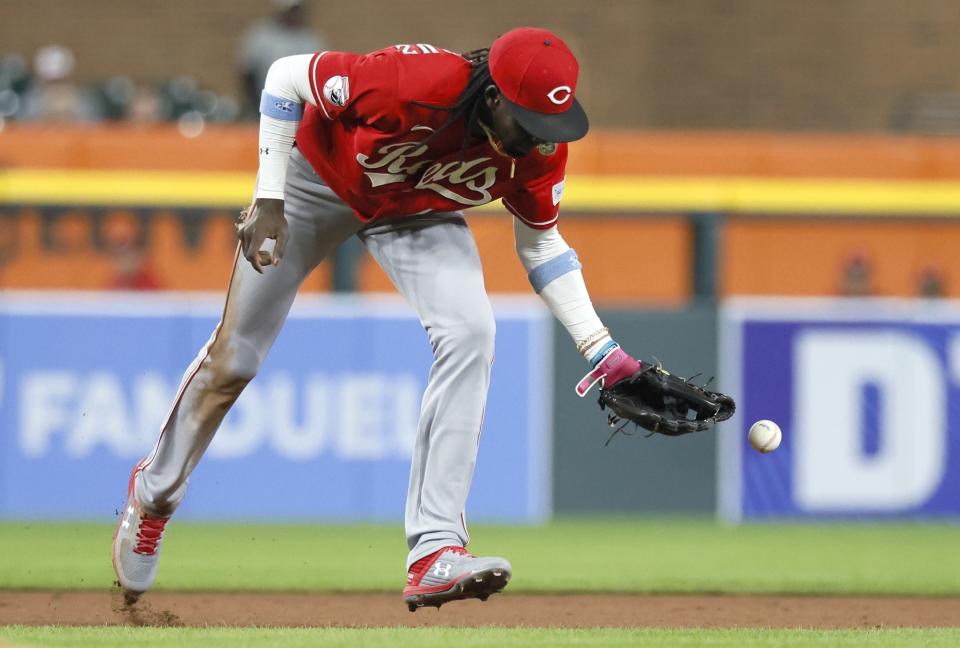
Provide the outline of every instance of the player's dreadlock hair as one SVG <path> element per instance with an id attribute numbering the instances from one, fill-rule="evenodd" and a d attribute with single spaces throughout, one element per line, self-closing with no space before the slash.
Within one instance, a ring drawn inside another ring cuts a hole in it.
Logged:
<path id="1" fill-rule="evenodd" d="M 444 107 L 424 104 L 416 104 L 430 109 L 446 111 L 450 113 L 448 119 L 424 141 L 428 142 L 449 126 L 462 118 L 466 118 L 466 126 L 461 148 L 461 158 L 467 149 L 480 117 L 486 89 L 491 85 L 495 85 L 489 70 L 488 61 L 489 48 L 485 48 L 466 52 L 461 55 L 471 64 L 471 71 L 467 85 L 453 105 Z"/>

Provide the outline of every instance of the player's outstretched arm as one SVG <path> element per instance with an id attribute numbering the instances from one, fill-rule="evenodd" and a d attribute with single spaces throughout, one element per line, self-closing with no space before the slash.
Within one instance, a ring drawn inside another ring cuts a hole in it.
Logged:
<path id="1" fill-rule="evenodd" d="M 617 432 L 623 431 L 626 422 L 631 422 L 651 432 L 674 436 L 711 429 L 716 423 L 729 419 L 736 409 L 732 397 L 696 385 L 690 380 L 672 374 L 656 364 L 641 363 L 623 350 L 612 338 L 596 314 L 588 295 L 576 254 L 563 240 L 555 226 L 545 230 L 534 229 L 514 220 L 517 251 L 533 287 L 573 338 L 579 352 L 594 366 L 576 386 L 576 393 L 584 397 L 595 384 L 600 386 L 599 405 L 607 414 L 608 424 Z"/>
<path id="2" fill-rule="evenodd" d="M 287 225 L 283 216 L 284 202 L 284 186 L 289 158 L 305 103 L 313 100 L 309 79 L 311 55 L 299 55 L 276 60 L 269 70 L 261 97 L 259 139 L 259 166 L 253 204 L 242 213 L 237 227 L 243 255 L 259 273 L 264 266 L 277 265 L 281 260 L 287 237 Z M 260 249 L 268 239 L 274 240 L 275 244 L 271 253 Z"/>
<path id="3" fill-rule="evenodd" d="M 571 335 L 579 351 L 595 368 L 589 375 L 593 377 L 581 394 L 581 384 L 576 387 L 581 396 L 597 381 L 608 387 L 638 372 L 641 364 L 622 349 L 612 338 L 597 315 L 587 290 L 581 270 L 581 264 L 575 252 L 563 239 L 556 226 L 542 231 L 529 227 L 517 219 L 513 219 L 517 253 L 528 274 L 532 286 Z"/>

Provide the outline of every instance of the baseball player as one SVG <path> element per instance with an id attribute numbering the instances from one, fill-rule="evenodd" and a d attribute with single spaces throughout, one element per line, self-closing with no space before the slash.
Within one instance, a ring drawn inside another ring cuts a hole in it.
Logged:
<path id="1" fill-rule="evenodd" d="M 423 398 L 411 469 L 405 517 L 408 577 L 403 596 L 411 610 L 466 598 L 484 599 L 506 587 L 513 570 L 505 558 L 472 556 L 465 548 L 469 540 L 464 509 L 474 469 L 494 350 L 494 319 L 485 288 L 476 246 L 460 210 L 500 199 L 513 216 L 517 252 L 532 285 L 573 338 L 579 352 L 595 367 L 591 375 L 609 386 L 636 372 L 640 365 L 613 341 L 592 307 L 575 252 L 564 241 L 557 228 L 568 143 L 586 135 L 589 120 L 575 97 L 579 63 L 561 38 L 543 29 L 517 28 L 496 39 L 490 48 L 461 55 L 427 44 L 401 44 L 364 55 L 329 51 L 279 59 L 271 67 L 262 93 L 258 173 L 253 203 L 238 222 L 240 244 L 220 323 L 185 374 L 155 449 L 134 467 L 128 486 L 128 499 L 113 542 L 113 563 L 122 589 L 130 602 L 149 589 L 155 578 L 164 527 L 185 495 L 188 479 L 230 407 L 257 372 L 283 324 L 303 278 L 350 236 L 357 236 L 418 314 L 435 356 Z"/>

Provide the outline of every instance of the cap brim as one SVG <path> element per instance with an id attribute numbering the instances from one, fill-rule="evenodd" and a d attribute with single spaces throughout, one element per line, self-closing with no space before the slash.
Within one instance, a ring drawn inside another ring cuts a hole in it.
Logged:
<path id="1" fill-rule="evenodd" d="M 555 143 L 575 141 L 585 136 L 589 128 L 588 118 L 583 108 L 574 97 L 571 108 L 562 113 L 542 113 L 526 109 L 504 98 L 511 109 L 514 117 L 523 129 L 531 135 L 542 141 Z"/>

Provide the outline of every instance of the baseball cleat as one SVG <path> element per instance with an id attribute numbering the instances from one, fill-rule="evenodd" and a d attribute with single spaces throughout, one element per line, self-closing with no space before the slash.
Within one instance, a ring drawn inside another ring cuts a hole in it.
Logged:
<path id="1" fill-rule="evenodd" d="M 142 467 L 139 463 L 134 469 L 129 480 L 127 500 L 113 540 L 113 564 L 126 604 L 132 604 L 151 587 L 155 579 L 159 560 L 159 547 L 165 527 L 170 518 L 152 515 L 145 512 L 135 497 L 134 483 Z"/>
<path id="2" fill-rule="evenodd" d="M 461 547 L 449 546 L 417 561 L 409 570 L 403 596 L 409 610 L 414 613 L 420 607 L 441 607 L 445 602 L 474 598 L 484 601 L 492 594 L 502 592 L 512 576 L 511 564 L 505 559 L 497 557 L 477 558 Z"/>

